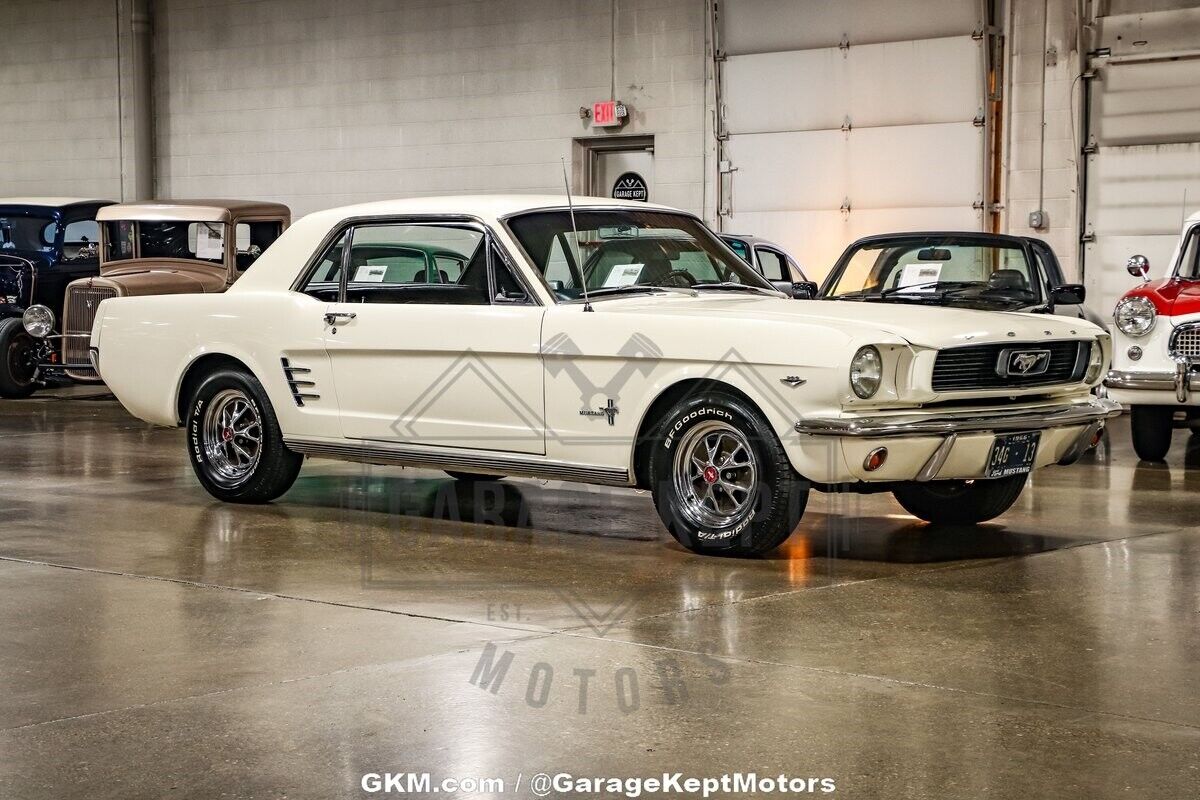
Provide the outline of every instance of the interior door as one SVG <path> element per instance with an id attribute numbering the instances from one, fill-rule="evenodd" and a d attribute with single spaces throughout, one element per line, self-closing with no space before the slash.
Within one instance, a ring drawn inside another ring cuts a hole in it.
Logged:
<path id="1" fill-rule="evenodd" d="M 595 153 L 595 167 L 593 171 L 593 185 L 591 191 L 595 196 L 629 200 L 654 201 L 654 152 L 644 147 L 630 150 L 600 150 Z"/>
<path id="2" fill-rule="evenodd" d="M 543 382 L 539 345 L 543 309 L 514 277 L 508 260 L 482 228 L 474 224 L 388 222 L 356 225 L 346 252 L 339 298 L 328 308 L 326 346 L 332 366 L 339 403 L 343 435 L 347 438 L 536 454 L 545 453 Z M 449 266 L 466 263 L 458 274 Z"/>

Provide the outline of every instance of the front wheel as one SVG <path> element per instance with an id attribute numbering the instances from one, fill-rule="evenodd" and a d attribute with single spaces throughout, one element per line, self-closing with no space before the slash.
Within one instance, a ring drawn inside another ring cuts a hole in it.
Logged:
<path id="1" fill-rule="evenodd" d="M 1174 409 L 1168 406 L 1133 405 L 1131 409 L 1131 430 L 1134 449 L 1139 458 L 1144 461 L 1160 461 L 1164 460 L 1170 448 L 1174 425 Z"/>
<path id="2" fill-rule="evenodd" d="M 295 481 L 303 461 L 303 456 L 288 450 L 284 444 L 278 422 L 264 390 L 256 378 L 242 370 L 222 370 L 207 376 L 193 394 L 186 422 L 190 460 L 195 473 L 203 486 L 213 496 L 225 502 L 250 503 L 269 502 L 286 492 Z"/>
<path id="3" fill-rule="evenodd" d="M 31 395 L 37 388 L 37 379 L 38 345 L 36 340 L 26 332 L 20 318 L 12 317 L 0 321 L 0 397 L 11 399 L 25 398 Z"/>
<path id="4" fill-rule="evenodd" d="M 742 398 L 717 391 L 704 397 L 684 397 L 667 413 L 651 443 L 649 469 L 655 506 L 666 527 L 681 545 L 696 553 L 731 556 L 749 556 L 768 552 L 783 543 L 797 526 L 807 502 L 809 483 L 794 471 L 776 435 L 759 412 Z"/>
<path id="5" fill-rule="evenodd" d="M 950 524 L 975 524 L 992 519 L 1004 513 L 1013 505 L 1023 489 L 1028 477 L 1028 473 L 1008 477 L 983 480 L 948 480 L 923 483 L 912 482 L 904 484 L 894 490 L 893 495 L 903 508 L 911 514 L 927 522 Z"/>

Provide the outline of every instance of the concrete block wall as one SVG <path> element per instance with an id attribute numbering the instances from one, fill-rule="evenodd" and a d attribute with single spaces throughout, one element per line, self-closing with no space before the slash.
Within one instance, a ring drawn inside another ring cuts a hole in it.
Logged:
<path id="1" fill-rule="evenodd" d="M 1053 247 L 1069 280 L 1078 277 L 1079 219 L 1078 158 L 1080 83 L 1077 79 L 1081 62 L 1076 43 L 1078 24 L 1074 0 L 1010 0 L 1008 81 L 1007 146 L 1004 154 L 1005 178 L 1003 231 L 1043 238 Z M 1050 230 L 1038 231 L 1028 225 L 1029 213 L 1040 207 L 1049 214 Z M 1047 64 L 1047 52 L 1053 50 L 1052 63 Z"/>
<path id="2" fill-rule="evenodd" d="M 610 0 L 340 0 L 162 0 L 155 5 L 156 114 L 159 194 L 170 196 L 246 196 L 284 201 L 298 214 L 345 203 L 402 196 L 479 192 L 562 192 L 561 158 L 570 166 L 573 138 L 595 134 L 579 117 L 578 108 L 609 97 L 612 65 Z M 630 104 L 634 115 L 622 134 L 655 134 L 656 200 L 702 213 L 704 196 L 705 3 L 700 0 L 616 0 L 616 96 Z"/>
<path id="3" fill-rule="evenodd" d="M 0 196 L 61 195 L 119 199 L 121 191 L 118 104 L 116 11 L 112 0 L 1 0 L 3 43 L 0 47 L 0 76 L 3 111 L 0 115 Z"/>

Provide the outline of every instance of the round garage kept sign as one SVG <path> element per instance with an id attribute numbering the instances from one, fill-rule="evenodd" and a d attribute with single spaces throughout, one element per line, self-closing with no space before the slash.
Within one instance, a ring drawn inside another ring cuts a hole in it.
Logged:
<path id="1" fill-rule="evenodd" d="M 612 199 L 629 200 L 644 202 L 648 200 L 648 187 L 644 178 L 636 172 L 626 172 L 619 176 L 612 189 Z"/>

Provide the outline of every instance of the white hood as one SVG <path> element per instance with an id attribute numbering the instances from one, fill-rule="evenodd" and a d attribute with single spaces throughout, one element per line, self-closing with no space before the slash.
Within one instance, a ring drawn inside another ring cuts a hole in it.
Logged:
<path id="1" fill-rule="evenodd" d="M 1007 341 L 1033 341 L 1090 338 L 1104 332 L 1100 328 L 1084 320 L 1045 314 L 988 311 L 922 306 L 896 302 L 868 302 L 817 300 L 805 301 L 759 295 L 707 292 L 696 296 L 677 294 L 605 299 L 592 302 L 594 311 L 661 315 L 747 317 L 760 321 L 773 318 L 782 323 L 797 322 L 831 326 L 868 341 L 873 330 L 899 337 L 916 346 L 934 348 Z"/>

